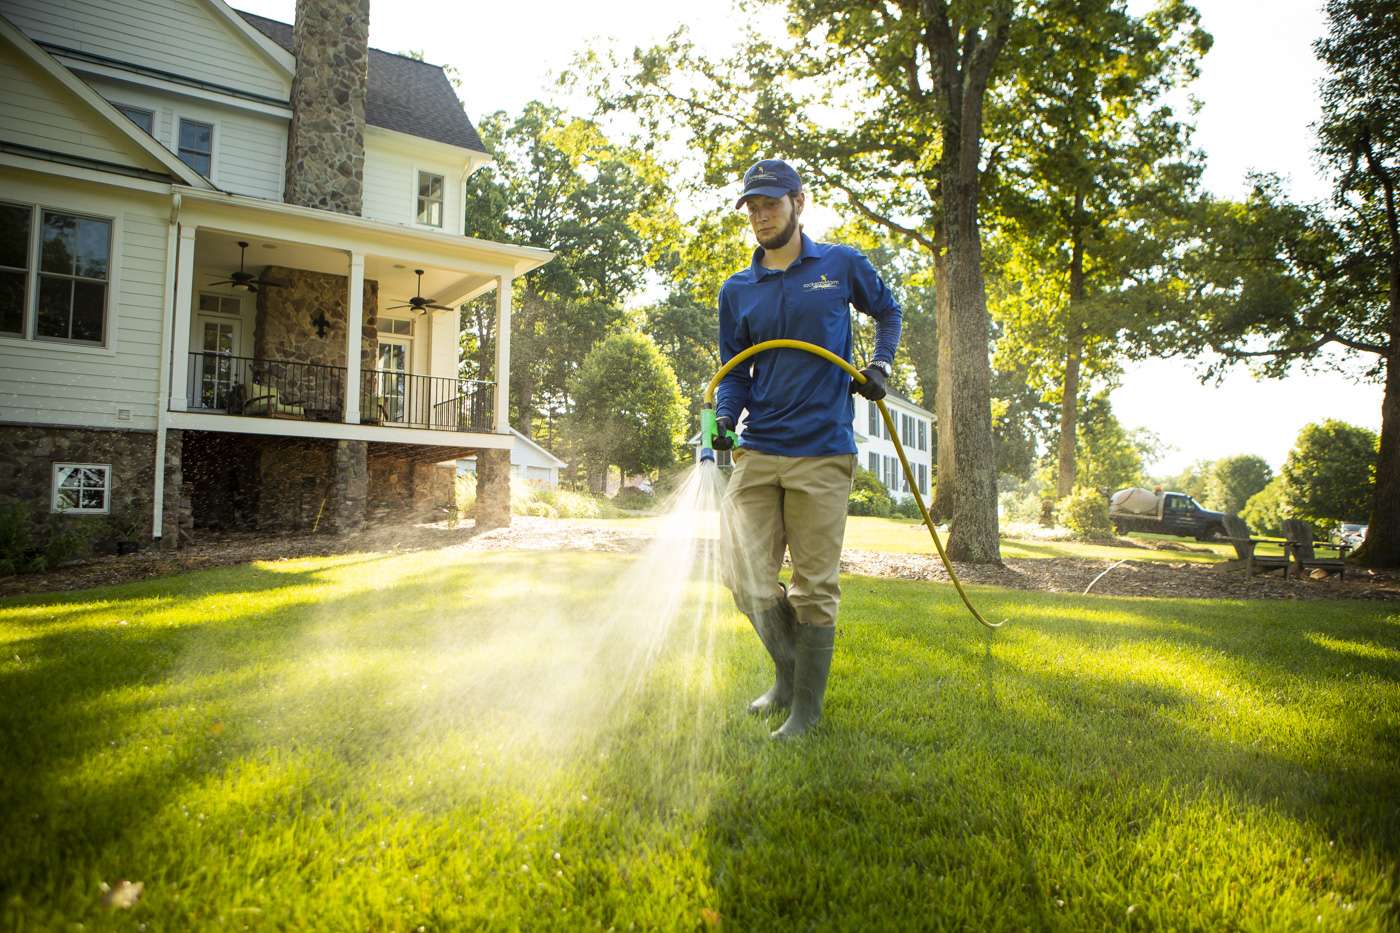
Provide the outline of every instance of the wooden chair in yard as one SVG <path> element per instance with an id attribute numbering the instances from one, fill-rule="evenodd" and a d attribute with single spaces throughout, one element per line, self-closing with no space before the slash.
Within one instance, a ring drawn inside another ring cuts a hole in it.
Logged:
<path id="1" fill-rule="evenodd" d="M 1285 579 L 1288 574 L 1291 544 L 1288 540 L 1252 537 L 1247 524 L 1235 514 L 1225 515 L 1224 520 L 1229 540 L 1235 548 L 1238 558 L 1244 562 L 1247 576 L 1278 569 L 1283 569 Z M 1257 554 L 1256 550 L 1259 544 L 1281 545 L 1283 551 L 1282 555 L 1266 554 Z"/>
<path id="2" fill-rule="evenodd" d="M 1290 541 L 1293 558 L 1297 567 L 1297 574 L 1301 576 L 1310 568 L 1319 568 L 1329 572 L 1338 572 L 1341 580 L 1345 578 L 1345 560 L 1347 552 L 1351 549 L 1349 545 L 1313 541 L 1311 526 L 1307 522 L 1296 519 L 1288 519 L 1283 522 L 1283 529 Z M 1324 548 L 1338 551 L 1337 555 L 1325 557 L 1315 555 L 1316 548 Z"/>

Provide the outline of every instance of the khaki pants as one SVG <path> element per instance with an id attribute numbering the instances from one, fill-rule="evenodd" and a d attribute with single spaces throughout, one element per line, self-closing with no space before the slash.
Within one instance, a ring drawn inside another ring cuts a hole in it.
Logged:
<path id="1" fill-rule="evenodd" d="M 771 606 L 782 594 L 777 580 L 785 549 L 791 553 L 792 581 L 788 595 L 801 625 L 835 626 L 840 595 L 839 570 L 849 496 L 855 472 L 856 456 L 789 457 L 744 450 L 739 453 L 721 505 L 722 574 L 741 611 L 751 615 Z"/>

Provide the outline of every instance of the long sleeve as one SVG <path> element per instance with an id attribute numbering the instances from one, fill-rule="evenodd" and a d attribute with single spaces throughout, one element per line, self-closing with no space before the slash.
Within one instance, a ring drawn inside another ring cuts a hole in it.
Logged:
<path id="1" fill-rule="evenodd" d="M 893 364 L 902 329 L 902 309 L 867 258 L 855 251 L 851 263 L 852 303 L 860 311 L 874 318 L 877 322 L 875 348 L 873 360 Z"/>
<path id="2" fill-rule="evenodd" d="M 749 364 L 740 364 L 728 373 L 717 388 L 716 417 L 729 417 L 735 425 L 749 401 L 751 380 Z M 719 345 L 721 362 L 726 363 L 735 355 L 752 344 L 746 329 L 739 320 L 725 291 L 722 287 L 719 298 Z"/>

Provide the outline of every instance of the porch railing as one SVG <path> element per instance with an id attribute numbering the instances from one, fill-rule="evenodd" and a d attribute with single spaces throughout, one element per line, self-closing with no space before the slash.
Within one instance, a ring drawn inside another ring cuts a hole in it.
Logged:
<path id="1" fill-rule="evenodd" d="M 361 423 L 458 431 L 488 431 L 492 429 L 492 407 L 494 384 L 486 381 L 435 377 L 385 370 L 367 370 L 362 373 L 361 406 Z"/>
<path id="2" fill-rule="evenodd" d="M 191 353 L 187 397 L 189 410 L 298 420 L 339 422 L 343 419 L 347 369 L 339 366 L 253 358 L 205 351 Z M 454 431 L 491 431 L 494 382 L 435 377 L 385 370 L 362 370 L 360 424 Z"/>
<path id="3" fill-rule="evenodd" d="M 345 394 L 345 368 L 331 365 L 241 357 L 207 351 L 190 353 L 188 403 L 190 410 L 317 421 L 338 421 L 342 419 Z"/>

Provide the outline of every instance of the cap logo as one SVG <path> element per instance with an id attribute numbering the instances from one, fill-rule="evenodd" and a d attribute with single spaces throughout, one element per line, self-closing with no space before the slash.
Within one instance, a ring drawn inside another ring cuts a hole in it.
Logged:
<path id="1" fill-rule="evenodd" d="M 751 172 L 748 177 L 747 182 L 751 183 L 759 181 L 777 181 L 779 177 L 763 169 L 759 169 Z"/>

